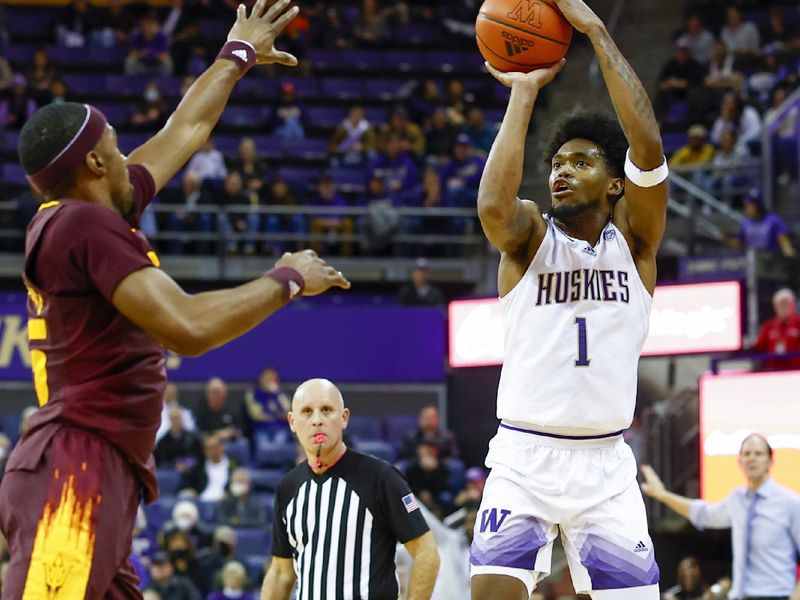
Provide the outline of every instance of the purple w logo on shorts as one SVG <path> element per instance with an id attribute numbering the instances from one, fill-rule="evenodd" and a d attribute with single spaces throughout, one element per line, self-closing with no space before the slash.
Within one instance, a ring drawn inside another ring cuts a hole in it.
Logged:
<path id="1" fill-rule="evenodd" d="M 498 516 L 498 509 L 491 508 L 493 509 L 487 509 L 482 512 L 480 529 L 481 533 L 486 532 L 487 528 L 494 533 L 501 527 L 505 518 L 509 515 L 511 511 L 506 509 L 499 509 L 499 519 Z"/>

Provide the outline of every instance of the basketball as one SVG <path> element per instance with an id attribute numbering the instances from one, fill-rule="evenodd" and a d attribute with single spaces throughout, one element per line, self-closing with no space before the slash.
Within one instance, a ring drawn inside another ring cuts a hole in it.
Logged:
<path id="1" fill-rule="evenodd" d="M 527 72 L 552 65 L 565 56 L 573 34 L 573 28 L 556 7 L 545 0 L 485 0 L 480 9 L 476 22 L 476 41 L 481 54 L 491 66 L 502 72 Z"/>

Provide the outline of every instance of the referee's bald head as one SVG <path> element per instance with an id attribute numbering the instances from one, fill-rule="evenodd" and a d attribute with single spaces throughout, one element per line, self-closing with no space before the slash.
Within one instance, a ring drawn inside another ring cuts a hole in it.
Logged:
<path id="1" fill-rule="evenodd" d="M 292 411 L 296 411 L 299 404 L 312 399 L 326 399 L 331 402 L 335 402 L 340 411 L 344 409 L 344 401 L 341 392 L 335 384 L 328 380 L 323 378 L 315 378 L 303 382 L 295 391 L 292 402 Z"/>

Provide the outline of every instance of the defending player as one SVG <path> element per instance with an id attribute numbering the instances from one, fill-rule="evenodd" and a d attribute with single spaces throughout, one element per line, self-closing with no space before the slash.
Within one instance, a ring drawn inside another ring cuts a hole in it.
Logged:
<path id="1" fill-rule="evenodd" d="M 551 145 L 551 213 L 543 216 L 536 204 L 516 197 L 521 179 L 525 138 L 534 102 L 540 89 L 554 78 L 564 63 L 526 74 L 489 71 L 512 91 L 499 135 L 493 144 L 479 189 L 478 210 L 487 238 L 501 250 L 498 284 L 504 316 L 505 359 L 498 392 L 499 429 L 489 448 L 486 463 L 492 470 L 484 493 L 471 552 L 473 599 L 527 600 L 537 583 L 549 573 L 552 542 L 560 528 L 575 588 L 597 599 L 657 600 L 659 574 L 648 532 L 643 501 L 636 480 L 636 462 L 620 433 L 631 424 L 636 396 L 638 356 L 646 336 L 656 276 L 656 253 L 663 234 L 668 196 L 667 169 L 657 124 L 645 90 L 599 19 L 581 0 L 554 0 L 567 19 L 592 42 L 620 124 L 598 113 L 568 114 L 558 127 Z"/>
<path id="2" fill-rule="evenodd" d="M 75 103 L 47 106 L 36 112 L 20 133 L 20 160 L 32 184 L 47 196 L 27 230 L 24 278 L 29 294 L 29 336 L 36 394 L 40 406 L 26 435 L 9 458 L 0 489 L 0 525 L 9 542 L 11 561 L 2 585 L 2 599 L 98 600 L 141 598 L 129 557 L 133 524 L 142 494 L 148 502 L 158 496 L 152 452 L 160 418 L 165 375 L 164 347 L 189 355 L 200 354 L 245 333 L 299 294 L 320 294 L 332 286 L 350 287 L 344 276 L 309 251 L 284 256 L 265 276 L 233 289 L 188 295 L 158 267 L 158 257 L 137 229 L 142 209 L 210 135 L 237 80 L 257 61 L 295 65 L 295 57 L 273 49 L 274 38 L 298 12 L 285 1 L 258 0 L 248 16 L 243 5 L 216 62 L 192 86 L 166 125 L 155 137 L 126 157 L 118 150 L 114 131 L 97 108 Z"/>

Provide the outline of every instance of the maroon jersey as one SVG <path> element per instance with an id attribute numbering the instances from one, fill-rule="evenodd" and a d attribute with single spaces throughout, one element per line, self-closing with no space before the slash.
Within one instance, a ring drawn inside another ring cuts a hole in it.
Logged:
<path id="1" fill-rule="evenodd" d="M 121 314 L 110 301 L 116 287 L 126 276 L 142 268 L 158 266 L 158 259 L 144 236 L 137 229 L 140 214 L 154 195 L 154 182 L 149 172 L 139 164 L 128 167 L 135 200 L 134 210 L 127 221 L 112 209 L 83 201 L 65 200 L 43 204 L 27 229 L 24 279 L 28 292 L 29 336 L 35 387 L 40 408 L 31 421 L 31 430 L 10 459 L 10 463 L 37 461 L 52 435 L 64 423 L 98 433 L 117 446 L 129 459 L 141 480 L 147 501 L 157 498 L 153 453 L 155 436 L 160 420 L 163 390 L 166 380 L 164 352 L 159 343 Z"/>

